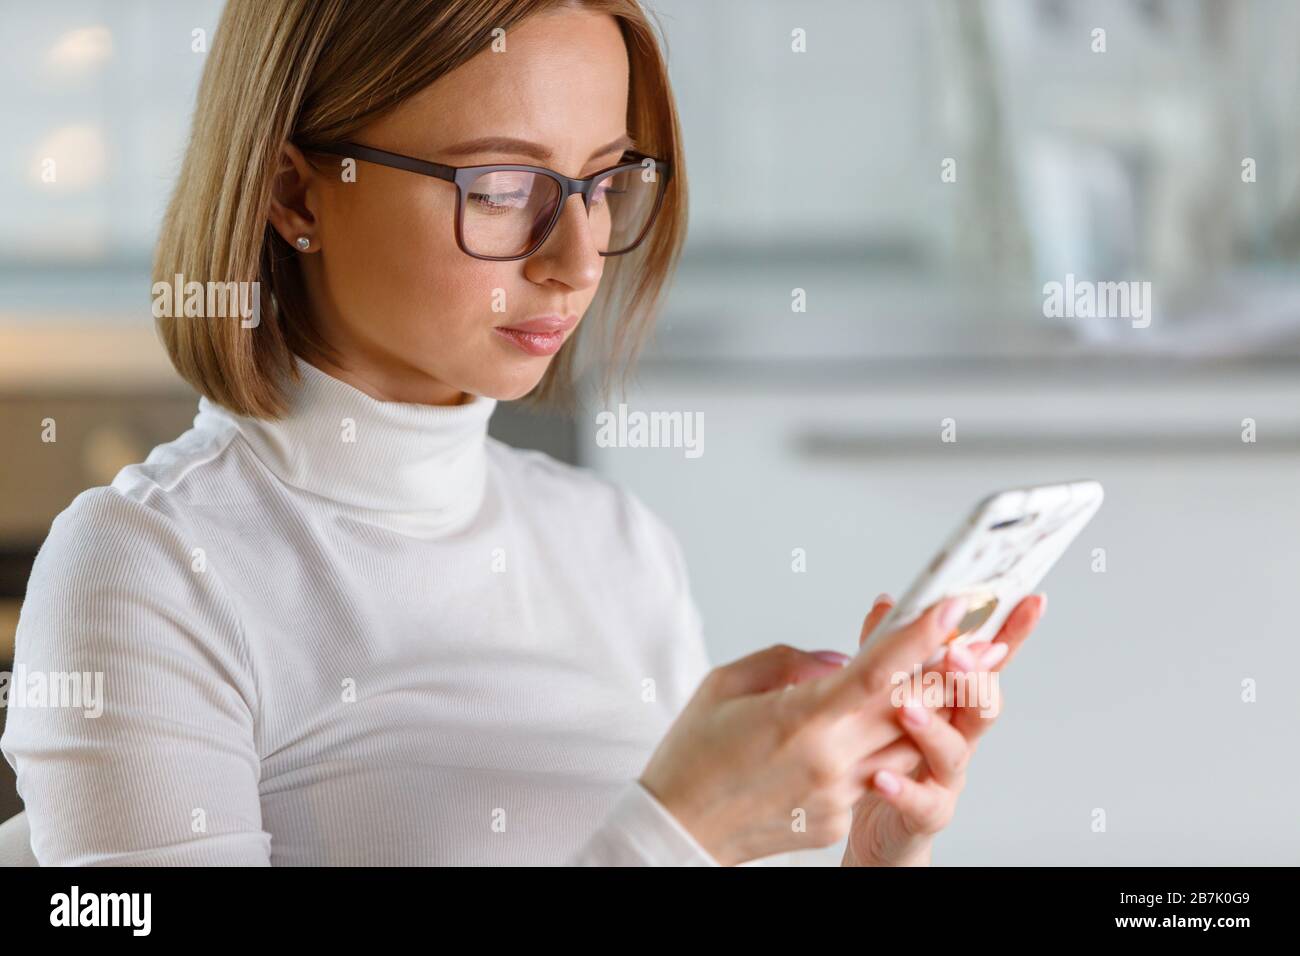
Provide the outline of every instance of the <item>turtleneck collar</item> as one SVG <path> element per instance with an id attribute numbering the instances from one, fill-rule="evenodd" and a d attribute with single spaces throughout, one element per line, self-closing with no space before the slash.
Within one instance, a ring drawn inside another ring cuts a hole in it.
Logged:
<path id="1" fill-rule="evenodd" d="M 359 511 L 358 518 L 413 535 L 430 536 L 454 531 L 472 519 L 482 502 L 486 483 L 486 439 L 488 422 L 498 400 L 476 395 L 467 405 L 447 406 L 381 401 L 295 356 L 300 382 L 290 384 L 290 411 L 282 418 L 273 422 L 237 415 L 201 396 L 195 428 L 221 421 L 233 423 L 262 462 L 286 484 Z"/>

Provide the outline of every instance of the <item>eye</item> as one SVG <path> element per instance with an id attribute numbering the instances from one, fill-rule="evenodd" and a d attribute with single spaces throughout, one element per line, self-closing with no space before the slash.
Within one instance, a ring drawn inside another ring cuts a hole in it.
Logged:
<path id="1" fill-rule="evenodd" d="M 591 203 L 603 203 L 611 196 L 620 196 L 627 192 L 622 178 L 628 174 L 620 173 L 603 179 L 591 193 Z"/>
<path id="2" fill-rule="evenodd" d="M 527 201 L 528 194 L 522 191 L 517 190 L 512 192 L 502 193 L 493 193 L 471 192 L 468 195 L 470 201 L 482 210 L 489 212 L 506 211 L 519 208 Z"/>

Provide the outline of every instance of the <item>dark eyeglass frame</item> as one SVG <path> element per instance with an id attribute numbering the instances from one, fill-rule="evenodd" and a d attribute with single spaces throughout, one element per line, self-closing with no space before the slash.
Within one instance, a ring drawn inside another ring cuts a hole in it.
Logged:
<path id="1" fill-rule="evenodd" d="M 473 258 L 490 261 L 516 261 L 533 255 L 542 247 L 557 223 L 569 197 L 575 194 L 581 195 L 588 215 L 590 211 L 590 197 L 598 180 L 619 172 L 646 169 L 645 160 L 653 161 L 658 188 L 653 207 L 643 230 L 632 244 L 619 252 L 598 252 L 602 256 L 624 255 L 640 246 L 657 220 L 672 172 L 671 164 L 635 150 L 626 150 L 620 163 L 579 179 L 571 178 L 546 167 L 512 164 L 493 164 L 455 167 L 352 142 L 343 142 L 301 147 L 304 153 L 321 153 L 356 159 L 452 182 L 457 188 L 457 204 L 454 224 L 456 241 L 462 251 Z M 510 256 L 491 256 L 477 253 L 468 248 L 463 235 L 464 214 L 470 187 L 481 175 L 497 171 L 524 171 L 545 176 L 559 184 L 560 196 L 550 220 L 532 248 L 521 254 Z"/>

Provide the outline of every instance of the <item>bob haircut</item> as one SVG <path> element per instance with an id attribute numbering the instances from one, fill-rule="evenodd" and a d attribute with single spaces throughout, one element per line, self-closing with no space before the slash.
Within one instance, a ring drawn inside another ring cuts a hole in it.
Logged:
<path id="1" fill-rule="evenodd" d="M 673 164 L 658 218 L 639 249 L 606 260 L 600 288 L 588 315 L 524 401 L 535 406 L 573 411 L 580 372 L 574 353 L 579 344 L 603 360 L 603 396 L 608 399 L 612 372 L 622 366 L 622 383 L 648 337 L 685 240 L 687 195 L 678 116 L 661 47 L 661 35 L 635 0 L 228 0 L 201 79 L 190 137 L 178 179 L 162 222 L 152 268 L 154 282 L 171 283 L 178 273 L 185 283 L 259 282 L 259 322 L 247 328 L 241 321 L 187 319 L 177 311 L 156 321 L 173 366 L 200 394 L 235 413 L 263 419 L 280 418 L 288 409 L 287 384 L 298 381 L 293 355 L 337 357 L 312 326 L 296 251 L 271 227 L 267 217 L 281 146 L 292 141 L 310 155 L 310 146 L 349 140 L 356 132 L 491 45 L 496 30 L 509 30 L 534 14 L 558 7 L 580 8 L 615 16 L 627 47 L 629 62 L 628 131 L 642 151 Z"/>

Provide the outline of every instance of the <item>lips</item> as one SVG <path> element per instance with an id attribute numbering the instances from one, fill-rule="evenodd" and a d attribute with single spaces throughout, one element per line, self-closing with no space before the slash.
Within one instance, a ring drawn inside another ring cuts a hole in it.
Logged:
<path id="1" fill-rule="evenodd" d="M 499 327 L 511 331 L 538 333 L 567 332 L 577 324 L 578 319 L 576 315 L 566 316 L 549 315 L 532 318 L 508 327 Z"/>
<path id="2" fill-rule="evenodd" d="M 544 356 L 554 354 L 563 344 L 567 334 L 577 323 L 578 316 L 561 317 L 553 315 L 533 318 L 509 327 L 494 327 L 494 332 L 527 354 L 534 356 Z"/>

